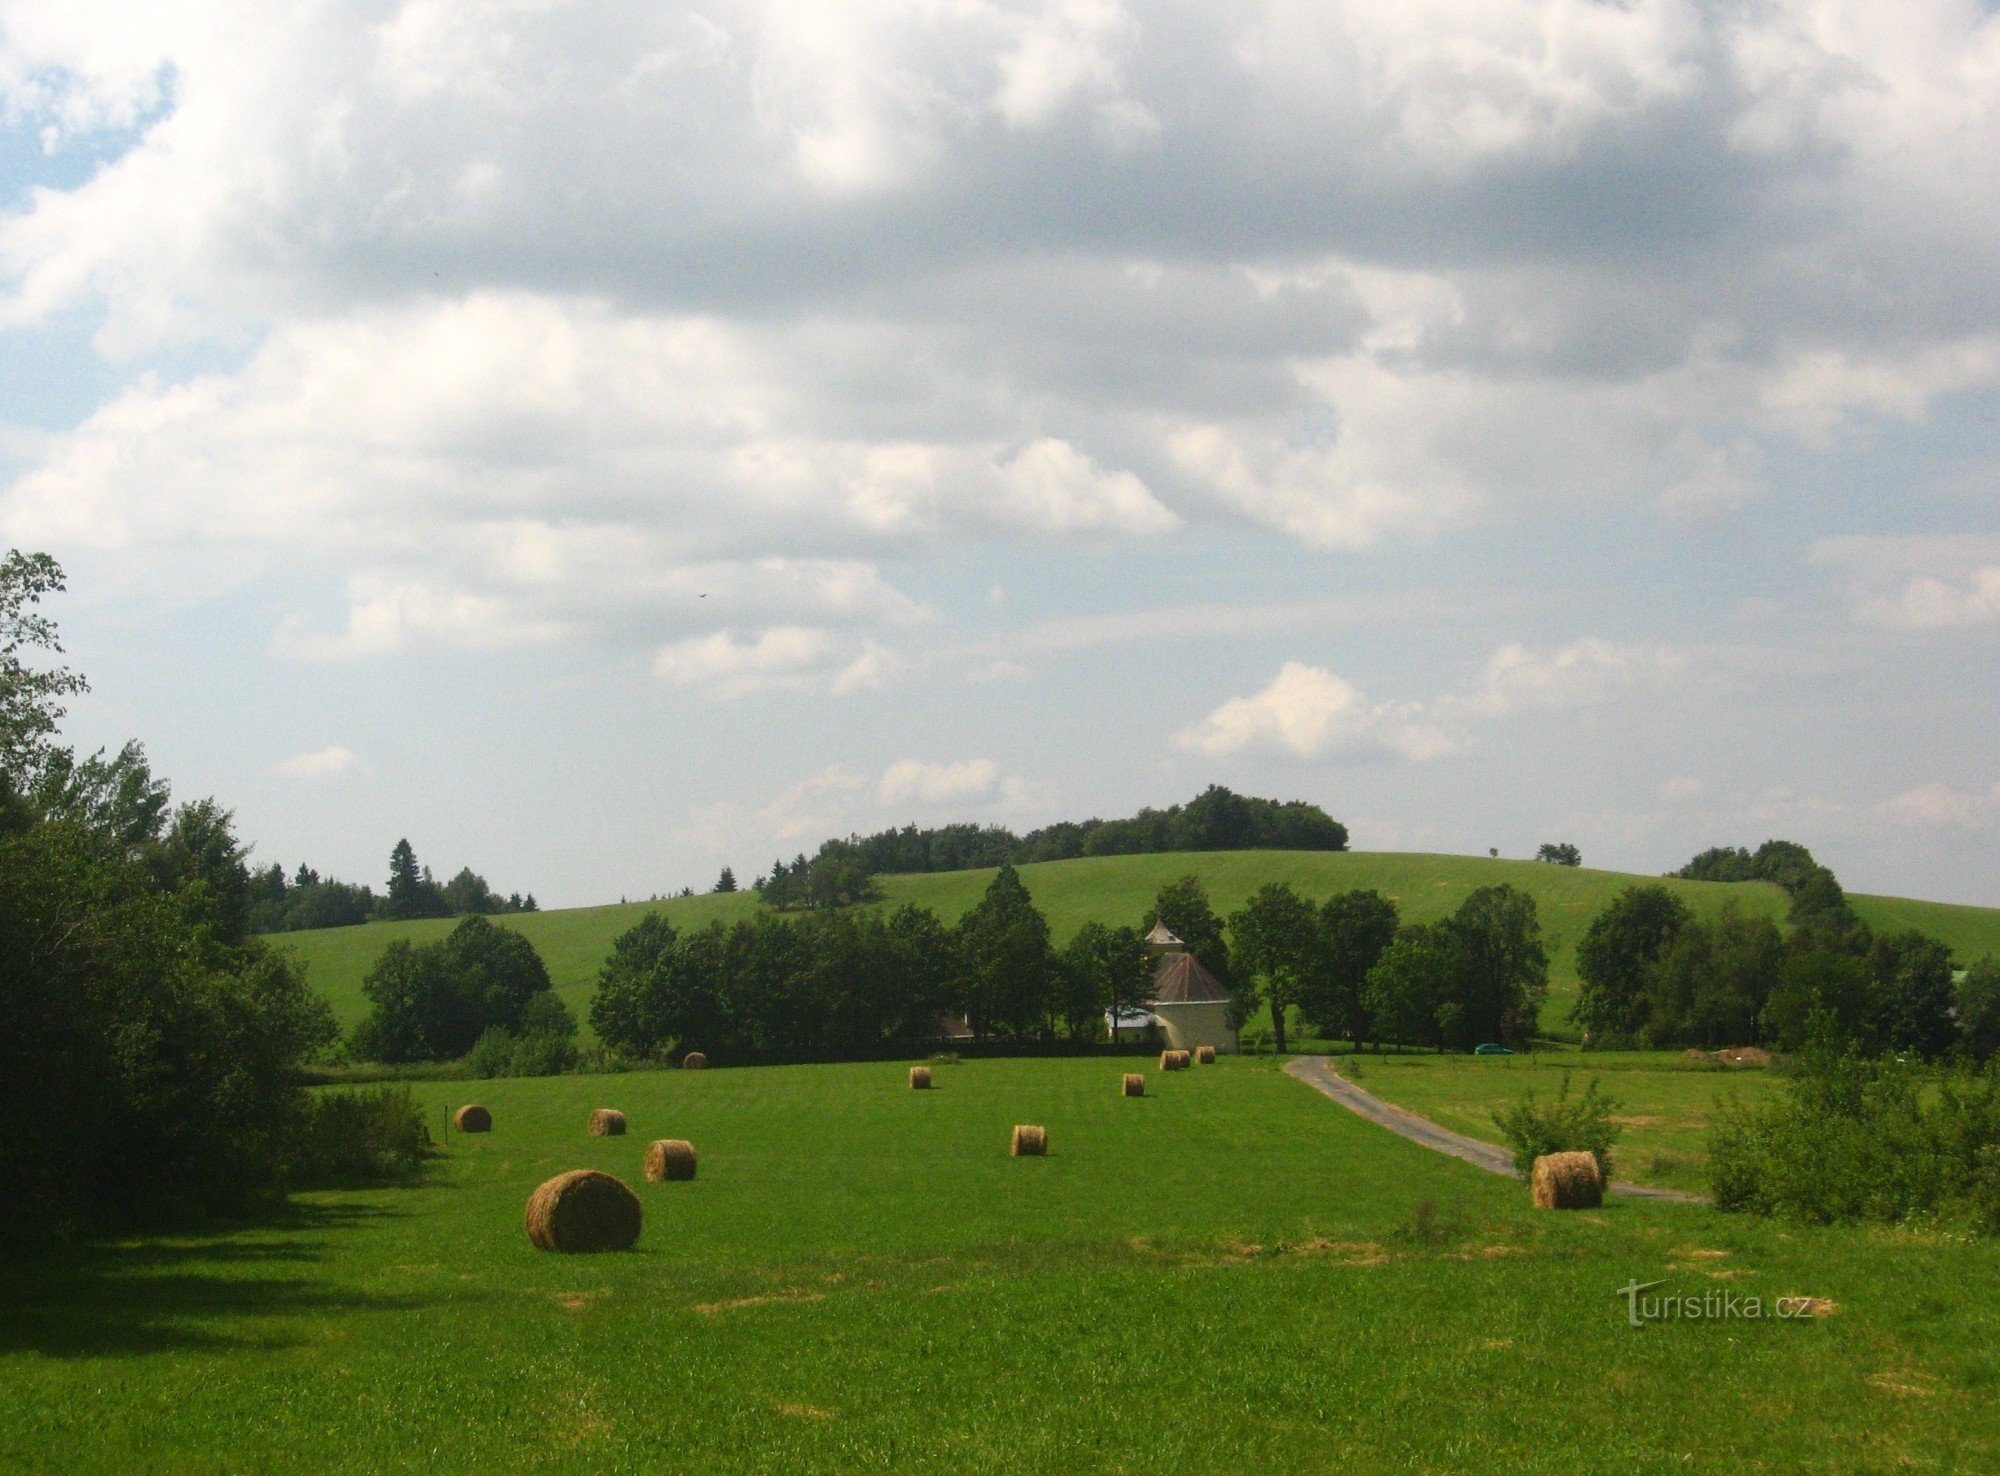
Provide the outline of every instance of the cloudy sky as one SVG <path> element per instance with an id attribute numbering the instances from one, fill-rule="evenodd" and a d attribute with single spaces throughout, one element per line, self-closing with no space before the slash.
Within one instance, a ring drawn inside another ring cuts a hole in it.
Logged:
<path id="1" fill-rule="evenodd" d="M 1594 863 L 1656 872 L 1709 844 L 1803 839 L 1855 887 L 2000 902 L 2000 21 L 1978 0 L 1550 0 L 696 0 L 323 0 L 309 7 L 199 0 L 0 0 L 0 538 L 64 560 L 69 654 L 96 684 L 70 726 L 87 747 L 140 736 L 181 792 L 223 796 L 263 857 L 378 881 L 392 841 L 562 904 L 697 885 L 846 829 L 962 817 L 1026 825 L 1186 798 L 1207 782 L 1325 804 L 1365 848 L 1528 851 L 1569 839 Z"/>

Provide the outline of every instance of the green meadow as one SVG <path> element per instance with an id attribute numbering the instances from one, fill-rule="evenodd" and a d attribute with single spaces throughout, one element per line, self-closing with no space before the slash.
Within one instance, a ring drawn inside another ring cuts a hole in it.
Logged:
<path id="1" fill-rule="evenodd" d="M 1568 1076 L 1571 1095 L 1581 1094 L 1593 1080 L 1617 1105 L 1612 1117 L 1623 1130 L 1613 1153 L 1615 1177 L 1631 1182 L 1706 1192 L 1706 1141 L 1717 1103 L 1732 1098 L 1749 1105 L 1760 1103 L 1779 1088 L 1781 1079 L 1769 1070 L 1733 1068 L 1686 1060 L 1673 1052 L 1587 1052 L 1563 1050 L 1504 1056 L 1403 1053 L 1343 1055 L 1333 1063 L 1340 1074 L 1376 1096 L 1468 1136 L 1505 1147 L 1492 1113 L 1532 1091 L 1542 1100 L 1554 1098 Z"/>
<path id="2" fill-rule="evenodd" d="M 1087 921 L 1137 922 L 1161 886 L 1189 872 L 1201 876 L 1218 911 L 1227 915 L 1266 882 L 1287 881 L 1315 902 L 1337 891 L 1372 887 L 1395 899 L 1407 920 L 1424 922 L 1451 912 L 1477 886 L 1506 882 L 1535 896 L 1551 955 L 1551 994 L 1543 1028 L 1562 1034 L 1576 991 L 1574 948 L 1596 913 L 1627 886 L 1657 878 L 1532 862 L 1410 853 L 1223 852 L 1092 858 L 1024 866 L 1019 871 L 1060 945 Z M 597 973 L 615 937 L 650 910 L 660 910 L 684 928 L 747 915 L 757 904 L 752 894 L 740 893 L 544 912 L 495 919 L 529 936 L 543 956 L 558 992 L 584 1020 Z M 447 919 L 279 935 L 273 940 L 295 951 L 346 1026 L 366 1011 L 359 984 L 388 940 L 442 937 L 453 924 Z M 1853 902 L 1866 921 L 1882 931 L 1915 926 L 1949 943 L 1963 961 L 2000 950 L 2000 910 L 1858 895 Z M 977 902 L 992 871 L 881 877 L 887 906 L 911 901 L 951 922 Z M 1666 881 L 1698 913 L 1711 914 L 1730 901 L 1741 910 L 1782 918 L 1787 900 L 1775 885 Z"/>
<path id="3" fill-rule="evenodd" d="M 448 1136 L 420 1187 L 301 1195 L 286 1222 L 204 1235 L 116 1241 L 0 1269 L 0 1467 L 12 1471 L 1245 1471 L 1991 1470 L 2000 1465 L 2000 1247 L 1916 1233 L 1778 1227 L 1690 1206 L 1617 1202 L 1591 1214 L 1534 1212 L 1523 1187 L 1407 1143 L 1353 1116 L 1257 1057 L 1150 1079 L 1147 1098 L 1118 1096 L 1119 1060 L 993 1060 L 939 1068 L 937 1091 L 911 1093 L 900 1065 L 841 1065 L 493 1081 L 476 1085 L 497 1120 L 490 1137 Z M 646 1228 L 635 1252 L 565 1258 L 529 1248 L 522 1204 L 542 1177 L 585 1165 L 621 1174 L 644 1199 Z M 1637 1278 L 1681 1292 L 1824 1298 L 1812 1318 L 1628 1323 L 1618 1288 Z M 654 1136 L 688 1136 L 702 1154 L 695 1183 L 646 1185 L 637 1169 Z M 1008 1128 L 1025 1120 L 1049 1127 L 1049 1158 L 1009 1159 Z M 606 1104 L 630 1115 L 628 1137 L 586 1137 L 585 1114 Z M 418 1086 L 439 1130 L 464 1083 Z"/>

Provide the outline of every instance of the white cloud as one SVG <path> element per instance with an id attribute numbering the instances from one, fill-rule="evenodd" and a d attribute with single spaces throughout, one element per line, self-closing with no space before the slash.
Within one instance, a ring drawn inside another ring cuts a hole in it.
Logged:
<path id="1" fill-rule="evenodd" d="M 346 577 L 386 582 L 499 520 L 646 535 L 679 560 L 870 557 L 966 540 L 1159 536 L 1198 516 L 1244 520 L 1320 548 L 1360 548 L 1493 520 L 1549 500 L 1713 513 L 1755 498 L 1766 475 L 1757 437 L 1820 445 L 1835 431 L 1921 421 L 1941 399 L 2000 378 L 2000 222 L 1980 203 L 2000 187 L 2000 17 L 1950 3 L 1703 10 L 1673 0 L 1252 4 L 1138 12 L 1115 0 L 812 3 L 733 0 L 709 6 L 534 4 L 333 1 L 306 14 L 119 0 L 81 8 L 11 1 L 0 15 L 0 106 L 61 139 L 132 129 L 129 150 L 76 186 L 33 193 L 0 221 L 0 314 L 19 323 L 101 308 L 109 354 L 192 340 L 234 368 L 131 383 L 3 494 L 9 534 L 114 546 L 155 567 L 261 570 L 304 543 Z M 545 625 L 545 611 L 505 609 L 471 623 Z M 596 622 L 557 622 L 564 640 L 603 634 Z"/>
<path id="2" fill-rule="evenodd" d="M 1622 691 L 1674 680 L 1687 670 L 1687 656 L 1669 646 L 1620 643 L 1597 638 L 1584 638 L 1545 652 L 1517 643 L 1505 644 L 1489 659 L 1481 688 L 1470 696 L 1451 701 L 1448 705 L 1485 715 L 1499 716 L 1523 710 L 1552 710 L 1595 705 Z"/>
<path id="3" fill-rule="evenodd" d="M 1286 663 L 1269 685 L 1254 695 L 1227 700 L 1202 721 L 1178 735 L 1182 748 L 1213 757 L 1249 752 L 1277 753 L 1302 758 L 1362 758 L 1387 754 L 1418 761 L 1448 752 L 1451 742 L 1440 730 L 1414 719 L 1412 712 L 1370 702 L 1358 689 L 1326 669 L 1294 661 Z"/>
<path id="4" fill-rule="evenodd" d="M 1898 794 L 1878 807 L 1878 813 L 1895 824 L 1922 829 L 1984 829 L 2000 817 L 2000 782 L 1983 792 L 1958 790 L 1938 780 Z"/>
<path id="5" fill-rule="evenodd" d="M 1481 685 L 1470 692 L 1444 694 L 1426 701 L 1376 702 L 1326 668 L 1289 660 L 1269 685 L 1251 696 L 1232 698 L 1177 737 L 1181 748 L 1213 756 L 1257 751 L 1306 758 L 1349 759 L 1388 756 L 1416 762 L 1442 757 L 1466 745 L 1474 727 L 1523 712 L 1587 707 L 1608 701 L 1635 687 L 1675 680 L 1686 666 L 1686 657 L 1670 648 L 1625 645 L 1588 637 L 1546 652 L 1515 644 L 1503 645 L 1488 662 Z"/>
<path id="6" fill-rule="evenodd" d="M 1859 623 L 1909 631 L 1932 631 L 1985 625 L 2000 621 L 2000 540 L 1987 535 L 1825 539 L 1811 553 L 1814 562 L 1847 570 L 1851 613 Z"/>
<path id="7" fill-rule="evenodd" d="M 654 675 L 673 684 L 704 686 L 724 700 L 778 690 L 826 689 L 836 696 L 884 684 L 903 668 L 900 655 L 871 641 L 844 638 L 824 629 L 780 625 L 744 637 L 727 630 L 670 644 L 658 650 L 653 663 Z"/>
<path id="8" fill-rule="evenodd" d="M 305 780 L 335 780 L 353 776 L 365 771 L 365 765 L 358 755 L 348 747 L 336 744 L 288 758 L 275 765 L 273 771 L 282 777 Z"/>
<path id="9" fill-rule="evenodd" d="M 914 759 L 904 759 L 888 765 L 877 786 L 877 797 L 884 805 L 917 804 L 929 806 L 980 798 L 991 794 L 999 778 L 998 766 L 991 759 L 979 758 L 955 762 L 930 763 Z"/>

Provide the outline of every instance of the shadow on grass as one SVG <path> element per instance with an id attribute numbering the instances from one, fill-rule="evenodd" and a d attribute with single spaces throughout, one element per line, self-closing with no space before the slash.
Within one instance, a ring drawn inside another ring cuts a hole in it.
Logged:
<path id="1" fill-rule="evenodd" d="M 306 1340 L 301 1320 L 339 1313 L 412 1310 L 423 1298 L 366 1294 L 305 1273 L 325 1256 L 322 1232 L 335 1232 L 368 1221 L 402 1216 L 403 1211 L 382 1205 L 292 1204 L 265 1222 L 141 1239 L 99 1242 L 23 1255 L 0 1263 L 0 1353 L 33 1352 L 57 1358 L 124 1356 L 207 1349 L 277 1349 Z"/>

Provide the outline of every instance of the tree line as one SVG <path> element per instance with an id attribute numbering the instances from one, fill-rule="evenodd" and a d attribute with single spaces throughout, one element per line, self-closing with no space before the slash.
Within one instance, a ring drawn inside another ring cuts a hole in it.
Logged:
<path id="1" fill-rule="evenodd" d="M 1193 800 L 1161 809 L 1148 807 L 1125 819 L 1061 822 L 1018 836 L 1004 827 L 960 824 L 920 829 L 914 825 L 823 842 L 815 855 L 777 861 L 754 885 L 766 903 L 784 909 L 826 909 L 874 899 L 874 876 L 981 869 L 1092 856 L 1251 849 L 1346 850 L 1349 831 L 1316 804 L 1240 796 L 1213 784 Z"/>
<path id="2" fill-rule="evenodd" d="M 1796 842 L 1768 841 L 1755 852 L 1721 847 L 1703 853 L 1674 875 L 1709 881 L 1772 880 L 1787 891 L 1789 933 L 1764 916 L 1747 916 L 1730 904 L 1712 918 L 1698 918 L 1681 898 L 1657 883 L 1629 887 L 1594 919 L 1577 949 L 1581 992 L 1573 1014 L 1590 1046 L 1716 1047 L 1756 1044 L 1794 1052 L 1813 1042 L 1870 1056 L 1897 1051 L 1932 1060 L 1956 1052 L 1984 1059 L 2000 1044 L 2000 965 L 1989 957 L 1958 976 L 1949 947 L 1915 929 L 1878 935 L 1855 913 L 1833 873 Z"/>
<path id="3" fill-rule="evenodd" d="M 1268 1005 L 1282 1051 L 1287 1017 L 1295 1011 L 1309 1028 L 1366 1042 L 1467 1048 L 1484 1040 L 1523 1042 L 1532 1034 L 1546 986 L 1547 964 L 1532 899 L 1509 887 L 1480 888 L 1450 918 L 1402 926 L 1394 903 L 1374 892 L 1344 892 L 1315 907 L 1284 883 L 1265 886 L 1227 920 L 1217 915 L 1199 879 L 1189 876 L 1165 886 L 1137 925 L 1086 924 L 1060 949 L 1014 868 L 1002 866 L 977 905 L 952 927 L 914 905 L 887 912 L 845 911 L 794 919 L 765 914 L 685 932 L 653 913 L 618 939 L 601 975 L 590 1019 L 601 1041 L 628 1056 L 654 1057 L 696 1049 L 716 1059 L 840 1057 L 933 1039 L 941 1017 L 961 1017 L 978 1040 L 1096 1042 L 1122 1014 L 1149 998 L 1155 964 L 1143 937 L 1163 923 L 1231 993 L 1236 1024 Z"/>
<path id="4" fill-rule="evenodd" d="M 292 963 L 251 936 L 249 873 L 230 813 L 211 798 L 175 804 L 168 784 L 153 774 L 139 743 L 81 758 L 57 740 L 64 699 L 86 688 L 81 676 L 44 662 L 61 651 L 55 626 L 36 606 L 64 588 L 61 568 L 47 555 L 12 552 L 0 563 L 0 1121 L 0 1178 L 13 1198 L 0 1238 L 23 1238 L 155 1225 L 253 1209 L 305 1170 L 295 1152 L 313 1118 L 300 1070 L 338 1035 L 332 1016 Z"/>
<path id="5" fill-rule="evenodd" d="M 533 893 L 497 895 L 485 878 L 466 867 L 443 883 L 438 882 L 429 867 L 420 863 L 407 837 L 392 848 L 386 892 L 378 896 L 370 886 L 327 877 L 303 863 L 288 877 L 284 867 L 275 863 L 251 871 L 249 883 L 252 931 L 270 933 L 355 925 L 368 922 L 534 912 L 539 908 Z"/>

